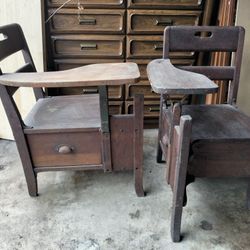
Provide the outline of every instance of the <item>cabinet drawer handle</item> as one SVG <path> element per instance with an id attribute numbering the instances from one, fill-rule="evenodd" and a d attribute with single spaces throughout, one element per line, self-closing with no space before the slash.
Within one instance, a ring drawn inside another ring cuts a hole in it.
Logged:
<path id="1" fill-rule="evenodd" d="M 150 107 L 149 110 L 149 112 L 159 112 L 160 110 L 160 108 L 158 107 Z"/>
<path id="2" fill-rule="evenodd" d="M 96 25 L 96 19 L 79 19 L 79 24 L 82 25 Z"/>
<path id="3" fill-rule="evenodd" d="M 72 146 L 66 145 L 58 145 L 56 148 L 57 152 L 60 154 L 67 154 L 71 153 L 74 149 Z"/>
<path id="4" fill-rule="evenodd" d="M 154 46 L 154 50 L 163 50 L 163 44 L 155 44 Z"/>
<path id="5" fill-rule="evenodd" d="M 93 49 L 97 49 L 97 44 L 89 43 L 81 43 L 80 46 L 81 51 L 82 50 Z"/>
<path id="6" fill-rule="evenodd" d="M 157 26 L 169 26 L 173 25 L 173 20 L 172 20 L 168 18 L 160 20 L 156 19 L 155 24 Z"/>
<path id="7" fill-rule="evenodd" d="M 98 93 L 98 89 L 93 88 L 91 89 L 83 89 L 82 93 L 83 91 L 83 94 L 91 94 Z"/>

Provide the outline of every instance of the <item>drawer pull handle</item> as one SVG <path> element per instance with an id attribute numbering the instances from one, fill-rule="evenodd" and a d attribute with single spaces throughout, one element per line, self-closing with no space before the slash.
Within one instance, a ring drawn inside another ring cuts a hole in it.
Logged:
<path id="1" fill-rule="evenodd" d="M 96 25 L 96 19 L 79 19 L 79 24 L 82 25 Z"/>
<path id="2" fill-rule="evenodd" d="M 149 107 L 149 112 L 159 112 L 160 110 L 160 108 L 158 107 L 151 107 L 150 109 Z"/>
<path id="3" fill-rule="evenodd" d="M 91 49 L 97 49 L 97 44 L 87 43 L 81 43 L 80 46 L 81 51 L 82 50 Z"/>
<path id="4" fill-rule="evenodd" d="M 168 17 L 167 19 L 161 20 L 156 19 L 155 24 L 157 26 L 172 26 L 173 24 L 173 20 L 169 19 Z"/>
<path id="5" fill-rule="evenodd" d="M 154 50 L 163 50 L 163 44 L 155 44 L 154 46 Z"/>
<path id="6" fill-rule="evenodd" d="M 57 152 L 60 154 L 68 154 L 72 152 L 73 151 L 73 147 L 66 145 L 60 145 L 58 146 L 57 147 Z"/>
<path id="7" fill-rule="evenodd" d="M 82 93 L 83 91 L 83 94 L 91 94 L 98 93 L 98 89 L 93 88 L 91 89 L 83 89 Z"/>

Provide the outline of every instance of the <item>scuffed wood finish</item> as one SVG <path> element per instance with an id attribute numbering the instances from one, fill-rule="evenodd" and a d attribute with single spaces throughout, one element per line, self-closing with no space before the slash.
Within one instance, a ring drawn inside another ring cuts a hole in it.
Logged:
<path id="1" fill-rule="evenodd" d="M 24 73 L 34 71 L 33 62 L 20 26 L 13 24 L 6 26 L 0 27 L 0 32 L 4 38 L 0 43 L 0 60 L 22 50 L 25 64 L 14 73 L 2 75 L 0 68 L 0 95 L 15 138 L 25 174 L 30 196 L 37 196 L 37 173 L 47 171 L 78 170 L 97 170 L 112 171 L 112 167 L 111 128 L 116 130 L 115 135 L 122 133 L 121 128 L 111 127 L 109 121 L 110 117 L 108 108 L 107 85 L 113 86 L 128 83 L 136 83 L 140 77 L 138 66 L 134 63 L 115 63 L 90 65 L 74 69 L 57 72 L 35 73 Z M 143 100 L 136 101 L 135 111 L 128 123 L 123 121 L 127 121 L 127 116 L 121 116 L 121 126 L 132 133 L 130 139 L 116 140 L 114 150 L 122 148 L 117 157 L 126 162 L 123 166 L 134 170 L 135 178 L 135 188 L 138 196 L 142 196 L 143 191 L 142 182 L 142 154 L 142 130 L 143 117 L 141 112 L 143 105 Z M 35 93 L 38 100 L 24 121 L 13 99 L 14 94 L 18 87 L 35 87 Z M 44 97 L 39 87 L 75 87 L 80 86 L 84 88 L 99 85 L 99 94 Z M 128 166 L 124 154 L 128 145 L 132 149 L 127 156 L 132 164 Z"/>
<path id="2" fill-rule="evenodd" d="M 143 136 L 143 95 L 136 94 L 134 98 L 134 121 L 133 142 L 133 154 L 134 162 L 133 160 L 134 168 L 135 188 L 137 196 L 142 197 L 145 195 L 143 188 Z"/>
<path id="3" fill-rule="evenodd" d="M 80 129 L 85 130 L 88 128 L 92 128 L 99 129 L 101 126 L 100 112 L 99 101 L 99 95 L 95 94 L 91 94 L 91 95 L 50 97 L 48 98 L 39 99 L 27 116 L 24 121 L 27 126 L 31 127 L 24 130 L 26 134 L 34 133 L 38 133 L 38 129 L 42 133 L 45 129 L 47 134 L 48 130 L 60 132 L 63 128 L 65 132 L 65 130 Z"/>
<path id="4" fill-rule="evenodd" d="M 235 106 L 231 105 L 237 92 L 239 81 L 244 38 L 244 29 L 240 27 L 199 27 L 180 26 L 165 28 L 164 47 L 163 59 L 156 60 L 149 64 L 148 68 L 149 78 L 155 91 L 161 93 L 161 103 L 159 132 L 157 156 L 157 160 L 161 161 L 163 155 L 167 161 L 167 181 L 173 190 L 173 201 L 171 221 L 171 234 L 173 242 L 180 241 L 180 235 L 182 208 L 186 203 L 187 198 L 185 189 L 188 184 L 194 181 L 195 177 L 250 177 L 250 156 L 249 152 L 250 146 L 250 118 L 238 110 Z M 227 67 L 205 66 L 184 66 L 180 69 L 174 68 L 169 62 L 170 52 L 199 51 L 213 52 L 218 50 L 234 52 L 232 65 Z M 228 104 L 222 105 L 186 105 L 176 104 L 169 106 L 167 102 L 168 94 L 172 93 L 195 94 L 205 94 L 216 90 L 217 86 L 207 78 L 215 80 L 230 80 L 230 89 L 228 97 Z M 185 125 L 184 115 L 192 116 L 192 133 L 191 130 L 191 117 Z M 248 193 L 247 197 L 249 205 L 250 198 Z M 198 75 L 191 72 L 202 74 Z M 187 82 L 194 83 L 189 85 Z M 177 125 L 176 129 L 172 128 Z"/>
<path id="5" fill-rule="evenodd" d="M 177 9 L 196 8 L 201 8 L 204 2 L 204 0 L 174 0 L 176 1 L 170 0 L 128 0 L 128 7 L 131 8 L 131 7 L 136 8 L 151 8 L 153 5 L 155 9 L 156 8 L 162 8 Z"/>
<path id="6" fill-rule="evenodd" d="M 176 126 L 174 130 L 174 138 L 175 138 L 173 147 L 175 148 L 176 152 L 175 170 L 173 190 L 173 203 L 171 219 L 171 231 L 172 241 L 176 242 L 180 241 L 180 237 L 181 221 L 183 207 L 184 199 L 184 195 L 186 186 L 186 182 L 187 168 L 189 153 L 190 140 L 192 127 L 192 118 L 189 116 L 183 116 L 180 118 L 180 122 L 179 126 Z"/>
<path id="7" fill-rule="evenodd" d="M 96 131 L 86 131 L 79 132 L 75 131 L 65 132 L 67 131 L 50 133 L 34 134 L 28 134 L 27 138 L 30 150 L 31 157 L 34 167 L 58 167 L 69 166 L 70 170 L 70 166 L 83 165 L 99 165 L 102 170 L 101 142 L 102 140 L 100 131 L 96 130 Z M 64 152 L 64 153 L 59 150 L 62 146 L 70 148 L 69 152 Z"/>
<path id="8" fill-rule="evenodd" d="M 125 28 L 124 20 L 125 22 L 124 14 L 125 14 L 124 10 L 84 10 L 84 13 L 78 17 L 78 9 L 61 9 L 55 14 L 50 22 L 50 28 L 53 33 L 61 34 L 66 33 L 70 34 L 79 33 L 81 34 L 86 33 L 97 33 L 101 32 L 104 34 L 125 34 Z M 54 9 L 50 9 L 49 14 L 50 15 L 56 10 Z"/>
<path id="9" fill-rule="evenodd" d="M 192 11 L 170 10 L 128 10 L 127 16 L 128 22 L 127 30 L 128 34 L 152 34 L 156 35 L 157 34 L 162 35 L 163 31 L 166 26 L 179 25 L 199 25 L 200 15 L 203 13 L 200 11 Z"/>
<path id="10" fill-rule="evenodd" d="M 192 141 L 199 140 L 209 140 L 232 139 L 232 138 L 239 139 L 250 139 L 250 118 L 236 108 L 230 105 L 226 104 L 222 104 L 218 105 L 184 105 L 182 108 L 182 114 L 187 114 L 191 116 L 193 120 Z"/>
<path id="11" fill-rule="evenodd" d="M 35 88 L 42 87 L 72 87 L 83 86 L 106 85 L 119 85 L 127 83 L 135 83 L 139 80 L 140 76 L 138 66 L 134 63 L 112 63 L 110 64 L 97 64 L 89 65 L 73 69 L 57 72 L 28 73 L 24 73 L 6 74 L 0 76 L 0 83 L 4 85 L 19 87 L 31 87 Z"/>
<path id="12" fill-rule="evenodd" d="M 124 55 L 125 36 L 121 35 L 111 35 L 113 36 L 108 35 L 104 36 L 94 35 L 82 35 L 78 34 L 76 35 L 55 35 L 51 36 L 51 43 L 52 51 L 54 58 L 63 58 L 61 59 L 70 58 L 75 58 L 75 59 L 79 58 L 111 59 L 123 59 Z"/>
<path id="13" fill-rule="evenodd" d="M 204 75 L 192 72 L 182 70 L 177 68 L 172 65 L 169 59 L 158 59 L 149 63 L 147 69 L 149 80 L 154 91 L 159 94 L 203 94 L 217 92 L 218 86 L 208 78 Z"/>
<path id="14" fill-rule="evenodd" d="M 120 8 L 124 7 L 125 3 L 125 0 L 80 0 L 80 4 L 84 6 L 86 8 Z M 62 5 L 67 0 L 46 0 L 49 6 L 56 7 L 58 7 Z M 78 0 L 73 0 L 67 4 L 67 7 L 74 8 L 75 8 L 78 2 Z"/>

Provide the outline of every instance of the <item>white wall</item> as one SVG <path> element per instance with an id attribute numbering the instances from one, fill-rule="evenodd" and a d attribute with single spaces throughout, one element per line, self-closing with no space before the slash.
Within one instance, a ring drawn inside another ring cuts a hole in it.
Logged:
<path id="1" fill-rule="evenodd" d="M 237 16 L 236 20 L 236 24 L 245 27 L 246 30 L 245 39 L 243 58 L 241 72 L 240 84 L 238 96 L 237 104 L 242 111 L 248 113 L 246 114 L 250 115 L 250 73 L 249 75 L 250 67 L 250 1 L 248 0 L 238 0 Z"/>
<path id="2" fill-rule="evenodd" d="M 43 69 L 42 54 L 43 56 L 42 47 L 42 40 L 41 17 L 41 7 L 40 0 L 0 0 L 0 26 L 5 25 L 11 23 L 19 23 L 22 27 L 38 71 L 42 71 Z M 15 99 L 17 100 L 18 106 L 24 116 L 28 111 L 34 102 L 33 92 L 29 89 L 20 89 L 15 95 Z M 7 119 L 3 110 L 1 102 L 0 103 L 0 138 L 11 139 L 12 135 Z M 22 61 L 20 55 L 10 58 L 5 61 L 0 66 L 4 72 L 11 72 L 19 67 Z"/>

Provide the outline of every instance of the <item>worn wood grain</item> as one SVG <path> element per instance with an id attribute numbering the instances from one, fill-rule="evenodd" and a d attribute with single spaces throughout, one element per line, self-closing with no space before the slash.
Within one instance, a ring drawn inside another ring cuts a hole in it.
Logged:
<path id="1" fill-rule="evenodd" d="M 215 83 L 205 76 L 204 75 L 179 69 L 173 66 L 169 59 L 156 59 L 149 63 L 147 69 L 149 80 L 151 84 L 152 88 L 156 93 L 163 94 L 203 94 L 215 92 L 217 91 L 218 87 Z"/>
<path id="2" fill-rule="evenodd" d="M 34 133 L 38 130 L 60 130 L 65 129 L 88 128 L 100 128 L 101 126 L 100 112 L 99 101 L 99 95 L 95 94 L 90 94 L 92 95 L 50 97 L 49 98 L 39 99 L 28 115 L 24 121 L 27 126 L 31 127 L 31 129 L 26 129 L 26 133 Z"/>
<path id="3" fill-rule="evenodd" d="M 184 105 L 182 108 L 182 114 L 187 114 L 191 116 L 193 125 L 192 136 L 192 141 L 205 139 L 208 140 L 231 139 L 250 139 L 250 118 L 236 108 L 230 105 L 224 104 L 226 105 L 220 104 L 222 105 Z"/>
<path id="4" fill-rule="evenodd" d="M 94 64 L 68 70 L 57 72 L 28 73 L 24 73 L 4 74 L 0 76 L 0 83 L 4 85 L 20 87 L 36 87 L 34 88 L 43 87 L 74 87 L 81 86 L 104 85 L 119 85 L 127 83 L 135 83 L 139 80 L 140 76 L 138 66 L 134 63 L 112 63 L 108 64 Z"/>

